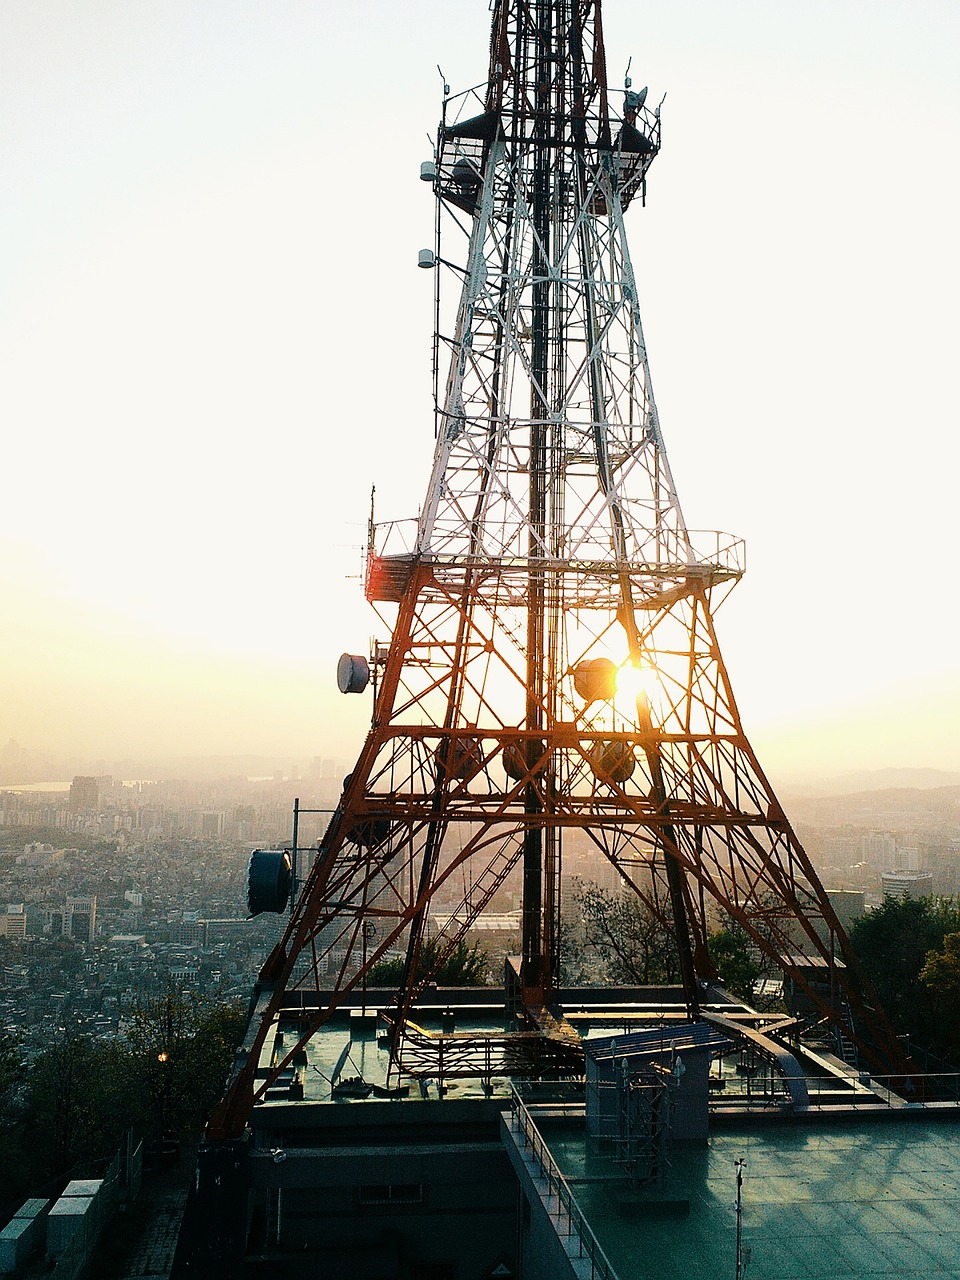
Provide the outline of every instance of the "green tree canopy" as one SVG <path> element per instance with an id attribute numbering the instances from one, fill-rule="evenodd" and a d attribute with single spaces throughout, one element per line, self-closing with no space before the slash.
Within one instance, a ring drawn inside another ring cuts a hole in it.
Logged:
<path id="1" fill-rule="evenodd" d="M 6 1089 L 10 1100 L 0 1125 L 0 1202 L 10 1202 L 44 1186 L 51 1178 L 90 1168 L 113 1157 L 130 1129 L 150 1140 L 160 1128 L 176 1129 L 205 1120 L 221 1093 L 246 1027 L 246 1014 L 238 1004 L 209 1001 L 179 986 L 171 986 L 156 1000 L 144 1000 L 135 1012 L 128 1034 L 101 1041 L 68 1031 L 28 1066 L 21 1063 L 17 1043 L 8 1030 L 0 1030 L 0 1102 Z"/>
<path id="2" fill-rule="evenodd" d="M 100 1160 L 112 1154 L 139 1112 L 136 1086 L 125 1046 L 117 1040 L 94 1041 L 83 1035 L 66 1034 L 35 1060 L 29 1071 L 22 1115 L 25 1152 L 39 1175 L 45 1177 L 67 1172 L 81 1162 Z"/>
<path id="3" fill-rule="evenodd" d="M 920 980 L 931 994 L 940 1042 L 953 1061 L 960 1062 L 960 932 L 950 932 L 944 936 L 942 950 L 933 949 L 927 953 L 923 967 L 920 972 Z"/>
<path id="4" fill-rule="evenodd" d="M 12 1097 L 20 1080 L 23 1067 L 23 1057 L 19 1038 L 10 1027 L 0 1024 L 0 1124 L 5 1119 Z"/>
<path id="5" fill-rule="evenodd" d="M 188 1124 L 204 1120 L 219 1096 L 246 1028 L 246 1015 L 238 1005 L 218 1005 L 181 983 L 173 983 L 158 997 L 144 1000 L 135 1008 L 127 1040 L 144 1096 L 148 1099 L 157 1129 L 178 1129 Z"/>
<path id="6" fill-rule="evenodd" d="M 421 950 L 419 972 L 426 975 L 440 986 L 462 986 L 475 987 L 485 985 L 488 979 L 489 965 L 487 954 L 477 943 L 468 945 L 462 938 L 448 956 L 440 961 L 441 943 L 437 937 L 433 937 L 425 941 Z M 390 959 L 382 960 L 372 966 L 367 977 L 367 987 L 396 988 L 403 979 L 405 961 L 398 956 Z"/>
<path id="7" fill-rule="evenodd" d="M 940 968 L 934 963 L 928 972 L 931 982 L 922 976 L 930 953 L 943 953 L 947 935 L 960 932 L 960 908 L 955 900 L 942 898 L 896 899 L 887 896 L 880 907 L 868 912 L 854 923 L 850 937 L 855 950 L 884 1007 L 900 1033 L 908 1034 L 924 1047 L 933 1047 L 940 1053 L 948 1052 L 957 1039 L 943 1018 L 950 1013 L 942 1004 L 938 1008 L 936 982 L 944 977 L 949 960 Z"/>
<path id="8" fill-rule="evenodd" d="M 752 1002 L 754 984 L 763 972 L 763 968 L 754 957 L 754 949 L 749 936 L 743 929 L 732 923 L 710 934 L 707 940 L 708 950 L 722 985 L 741 1000 Z"/>
<path id="9" fill-rule="evenodd" d="M 943 942 L 943 951 L 932 950 L 928 952 L 920 976 L 922 982 L 935 994 L 960 1000 L 960 932 L 953 932 L 945 935 Z"/>

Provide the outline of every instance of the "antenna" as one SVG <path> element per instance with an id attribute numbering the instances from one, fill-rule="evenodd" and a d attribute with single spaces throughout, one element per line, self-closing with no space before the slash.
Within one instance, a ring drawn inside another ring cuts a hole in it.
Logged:
<path id="1" fill-rule="evenodd" d="M 439 64 L 437 64 L 437 69 L 443 83 L 443 91 L 446 98 L 450 93 L 450 86 Z"/>
<path id="2" fill-rule="evenodd" d="M 736 1214 L 736 1280 L 742 1280 L 744 1272 L 744 1252 L 742 1242 L 742 1220 L 743 1206 L 742 1195 L 743 1173 L 746 1161 L 741 1157 L 735 1161 L 737 1194 L 735 1206 Z"/>

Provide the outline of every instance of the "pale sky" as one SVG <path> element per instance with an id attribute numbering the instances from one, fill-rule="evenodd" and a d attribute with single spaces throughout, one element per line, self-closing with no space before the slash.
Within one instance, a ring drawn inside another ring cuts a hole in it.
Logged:
<path id="1" fill-rule="evenodd" d="M 4 437 L 0 510 L 0 741 L 112 761 L 140 753 L 352 755 L 367 725 L 369 701 L 336 692 L 338 653 L 365 652 L 376 627 L 357 578 L 372 483 L 382 518 L 417 514 L 433 447 L 430 395 L 431 277 L 416 269 L 417 249 L 432 242 L 432 193 L 417 177 L 440 111 L 439 63 L 456 93 L 485 76 L 489 15 L 485 0 L 4 0 L 0 7 L 0 418 Z M 745 536 L 748 572 L 717 621 L 746 727 L 774 781 L 846 768 L 916 765 L 960 770 L 957 550 L 960 142 L 960 7 L 955 0 L 605 0 L 610 85 L 620 86 L 625 67 L 663 106 L 663 150 L 650 171 L 647 207 L 627 216 L 664 436 L 689 525 Z"/>

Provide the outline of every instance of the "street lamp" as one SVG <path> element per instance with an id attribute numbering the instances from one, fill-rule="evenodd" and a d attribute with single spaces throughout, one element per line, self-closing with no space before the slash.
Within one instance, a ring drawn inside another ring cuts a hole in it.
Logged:
<path id="1" fill-rule="evenodd" d="M 158 1158 L 162 1159 L 162 1155 L 165 1130 L 165 1114 L 167 1109 L 169 1082 L 168 1064 L 170 1059 L 169 1053 L 165 1050 L 161 1050 L 157 1055 L 157 1060 L 160 1066 L 161 1075 L 158 1099 L 159 1117 L 158 1150 Z"/>

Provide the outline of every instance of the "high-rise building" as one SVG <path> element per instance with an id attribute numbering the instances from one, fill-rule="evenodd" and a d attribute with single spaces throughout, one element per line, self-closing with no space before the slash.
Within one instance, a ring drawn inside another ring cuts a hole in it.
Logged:
<path id="1" fill-rule="evenodd" d="M 881 876 L 881 887 L 884 895 L 897 899 L 930 897 L 933 893 L 933 877 L 931 872 L 908 869 L 883 872 Z"/>
<path id="2" fill-rule="evenodd" d="M 0 914 L 0 935 L 9 938 L 25 938 L 27 933 L 27 916 L 24 903 L 8 903 L 4 912 Z"/>
<path id="3" fill-rule="evenodd" d="M 91 896 L 68 896 L 63 912 L 63 934 L 77 941 L 84 942 L 92 942 L 96 933 L 96 919 L 97 899 L 95 894 Z"/>
<path id="4" fill-rule="evenodd" d="M 206 811 L 201 816 L 201 837 L 208 839 L 221 839 L 224 833 L 225 815 L 224 811 Z"/>
<path id="5" fill-rule="evenodd" d="M 889 832 L 874 831 L 863 836 L 861 842 L 861 851 L 863 859 L 876 871 L 882 872 L 892 870 L 898 866 L 897 845 L 895 836 Z"/>
<path id="6" fill-rule="evenodd" d="M 98 778 L 87 776 L 75 776 L 71 784 L 69 794 L 69 806 L 72 812 L 80 812 L 86 810 L 95 810 L 99 803 L 99 787 Z"/>

